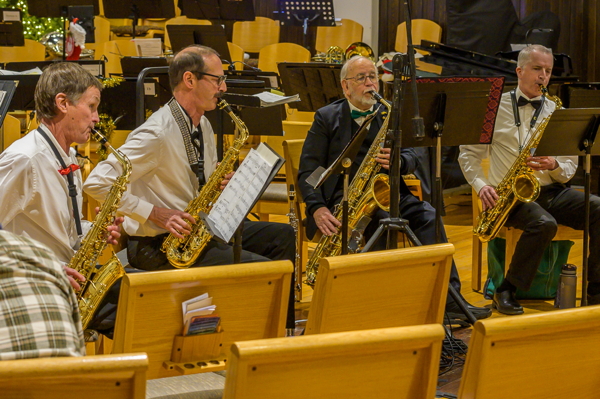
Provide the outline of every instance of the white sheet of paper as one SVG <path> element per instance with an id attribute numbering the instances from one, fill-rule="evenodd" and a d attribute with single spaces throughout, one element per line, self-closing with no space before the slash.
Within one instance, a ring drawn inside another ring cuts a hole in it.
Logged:
<path id="1" fill-rule="evenodd" d="M 134 39 L 136 50 L 137 55 L 141 57 L 158 57 L 162 56 L 162 46 L 160 38 L 150 38 L 148 39 Z"/>

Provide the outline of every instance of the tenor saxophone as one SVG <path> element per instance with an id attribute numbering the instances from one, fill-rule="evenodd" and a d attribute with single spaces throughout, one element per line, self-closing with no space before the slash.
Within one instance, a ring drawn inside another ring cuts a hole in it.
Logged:
<path id="1" fill-rule="evenodd" d="M 220 185 L 226 175 L 232 171 L 237 160 L 240 150 L 249 137 L 249 132 L 244 122 L 234 114 L 228 103 L 224 99 L 219 99 L 218 108 L 225 110 L 232 119 L 238 129 L 239 134 L 227 151 L 221 162 L 201 189 L 197 197 L 192 200 L 185 209 L 197 222 L 190 226 L 191 233 L 181 239 L 171 234 L 167 235 L 160 249 L 166 253 L 167 258 L 171 265 L 177 268 L 186 268 L 193 265 L 212 237 L 211 233 L 199 217 L 201 212 L 209 213 L 222 191 Z"/>
<path id="2" fill-rule="evenodd" d="M 83 239 L 80 247 L 71 260 L 68 266 L 76 270 L 83 275 L 86 279 L 77 295 L 78 304 L 81 316 L 83 330 L 85 330 L 111 286 L 126 273 L 118 258 L 114 254 L 108 262 L 98 269 L 96 266 L 98 258 L 107 245 L 106 238 L 107 226 L 113 222 L 116 213 L 123 193 L 127 187 L 132 168 L 129 159 L 118 150 L 114 149 L 103 135 L 92 128 L 92 136 L 103 145 L 105 145 L 122 166 L 122 172 L 113 185 L 94 220 L 91 228 Z"/>
<path id="3" fill-rule="evenodd" d="M 551 114 L 543 119 L 533 131 L 529 140 L 513 163 L 511 167 L 502 180 L 495 189 L 498 196 L 498 199 L 493 207 L 485 211 L 481 212 L 477 219 L 477 224 L 473 230 L 481 242 L 487 242 L 495 238 L 506 221 L 511 210 L 515 205 L 519 201 L 527 203 L 537 200 L 540 192 L 540 184 L 537 178 L 535 177 L 531 168 L 527 166 L 527 158 L 531 156 L 531 150 L 537 148 L 546 127 L 550 119 Z M 542 85 L 541 90 L 544 96 L 556 103 L 556 109 L 562 108 L 562 101 L 556 96 L 547 96 L 547 88 Z"/>
<path id="4" fill-rule="evenodd" d="M 361 164 L 348 189 L 348 228 L 350 237 L 359 238 L 370 220 L 370 216 L 379 208 L 389 212 L 389 199 L 390 187 L 388 174 L 380 173 L 381 165 L 375 160 L 385 140 L 391 111 L 391 104 L 379 96 L 373 96 L 388 109 L 388 113 L 384 122 Z M 338 232 L 330 236 L 322 236 L 306 266 L 307 276 L 306 284 L 314 287 L 318 270 L 320 258 L 340 255 L 342 247 L 341 231 Z M 341 221 L 342 215 L 342 207 L 339 203 L 334 210 L 334 217 Z M 349 252 L 358 252 L 356 247 L 349 246 Z"/>

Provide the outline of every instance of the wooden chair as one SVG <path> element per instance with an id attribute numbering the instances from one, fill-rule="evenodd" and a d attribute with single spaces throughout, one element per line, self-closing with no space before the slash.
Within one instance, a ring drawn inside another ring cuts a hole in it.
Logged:
<path id="1" fill-rule="evenodd" d="M 212 25 L 212 22 L 208 20 L 203 20 L 199 19 L 189 18 L 185 16 L 179 16 L 166 20 L 165 24 L 164 43 L 166 47 L 171 48 L 171 45 L 168 33 L 167 25 Z M 189 43 L 192 44 L 194 43 Z"/>
<path id="2" fill-rule="evenodd" d="M 425 19 L 412 19 L 412 27 L 411 31 L 413 44 L 417 45 L 421 43 L 421 40 L 427 40 L 438 43 L 441 41 L 442 33 L 442 29 L 440 25 L 433 21 Z M 402 22 L 397 28 L 395 47 L 395 51 L 406 53 L 408 44 L 406 22 Z M 416 50 L 420 53 L 425 54 L 429 53 L 421 50 Z"/>
<path id="3" fill-rule="evenodd" d="M 285 336 L 285 321 L 288 303 L 292 266 L 289 261 L 272 261 L 270 262 L 242 264 L 128 274 L 123 278 L 119 300 L 113 346 L 114 353 L 124 353 L 134 351 L 142 351 L 148 353 L 149 363 L 147 378 L 152 379 L 224 369 L 231 343 L 245 340 L 280 337 Z M 181 362 L 171 362 L 175 336 L 183 334 L 182 302 L 208 292 L 213 299 L 217 314 L 221 317 L 221 324 L 223 331 L 219 355 L 199 358 L 188 366 Z M 198 362 L 205 362 L 204 367 Z"/>
<path id="4" fill-rule="evenodd" d="M 0 383 L 3 399 L 40 398 L 49 399 L 80 398 L 93 399 L 146 399 L 146 382 L 145 373 L 148 366 L 148 359 L 145 353 L 133 353 L 120 355 L 104 355 L 77 357 L 59 357 L 13 360 L 7 360 L 0 362 Z"/>
<path id="5" fill-rule="evenodd" d="M 230 53 L 231 59 L 230 61 L 235 63 L 235 69 L 238 70 L 243 70 L 244 66 L 243 64 L 244 60 L 244 50 L 239 46 L 231 42 L 227 42 L 229 51 Z M 224 65 L 224 70 L 228 67 Z"/>
<path id="6" fill-rule="evenodd" d="M 6 115 L 1 128 L 0 129 L 0 152 L 7 148 L 15 141 L 21 138 L 21 130 L 20 121 L 12 115 Z"/>
<path id="7" fill-rule="evenodd" d="M 483 275 L 483 244 L 476 235 L 473 235 L 472 242 L 472 290 L 479 291 L 483 289 L 482 280 L 485 279 Z M 498 236 L 506 239 L 505 261 L 509 262 L 513 257 L 516 245 L 522 233 L 520 229 L 502 227 Z M 570 240 L 582 237 L 582 232 L 563 225 L 559 225 L 554 240 Z M 477 218 L 481 211 L 481 202 L 476 192 L 472 188 L 473 228 L 477 223 Z M 505 272 L 509 269 L 505 266 Z"/>
<path id="8" fill-rule="evenodd" d="M 438 323 L 442 323 L 454 246 L 449 243 L 339 256 L 321 259 L 305 332 L 306 335 L 334 332 Z"/>
<path id="9" fill-rule="evenodd" d="M 136 56 L 137 54 L 135 43 L 131 40 L 113 40 L 98 44 L 94 57 L 96 60 L 106 58 L 105 69 L 105 73 L 106 77 L 110 77 L 113 74 L 121 74 L 122 70 L 120 61 L 123 56 Z"/>
<path id="10" fill-rule="evenodd" d="M 441 325 L 426 325 L 306 336 L 242 342 L 234 344 L 223 399 L 284 398 L 294 399 L 315 398 L 434 398 L 444 329 Z"/>
<path id="11" fill-rule="evenodd" d="M 0 46 L 0 59 L 3 62 L 13 62 L 36 61 L 44 61 L 46 56 L 45 54 L 46 50 L 45 46 L 41 43 L 37 41 L 28 39 L 24 39 L 24 46 Z"/>
<path id="12" fill-rule="evenodd" d="M 86 48 L 92 49 L 96 50 L 100 44 L 111 40 L 110 21 L 102 16 L 95 16 L 94 19 L 94 43 L 85 43 Z"/>
<path id="13" fill-rule="evenodd" d="M 277 65 L 280 62 L 310 62 L 311 58 L 310 51 L 300 45 L 292 43 L 275 43 L 262 48 L 259 53 L 258 68 L 264 71 L 279 73 Z M 246 52 L 250 50 L 245 48 Z"/>
<path id="14" fill-rule="evenodd" d="M 233 24 L 232 38 L 232 42 L 243 48 L 246 52 L 257 53 L 264 47 L 279 42 L 280 28 L 279 22 L 269 18 L 261 17 L 257 16 L 254 21 L 238 21 Z"/>
<path id="15" fill-rule="evenodd" d="M 348 19 L 342 19 L 339 26 L 331 27 L 321 26 L 317 27 L 315 49 L 319 52 L 326 53 L 331 46 L 336 46 L 340 47 L 344 50 L 351 44 L 357 42 L 362 42 L 363 38 L 363 26 L 358 22 Z"/>
<path id="16" fill-rule="evenodd" d="M 600 336 L 600 305 L 573 309 L 478 321 L 474 326 L 458 395 L 462 399 L 476 398 L 481 399 L 526 397 L 533 398 L 592 398 L 597 396 L 600 383 L 600 352 L 599 348 Z"/>

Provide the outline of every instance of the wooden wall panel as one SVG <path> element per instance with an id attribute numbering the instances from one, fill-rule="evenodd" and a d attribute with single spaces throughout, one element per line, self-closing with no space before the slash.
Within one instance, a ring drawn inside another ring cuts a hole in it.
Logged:
<path id="1" fill-rule="evenodd" d="M 573 61 L 575 73 L 580 76 L 581 81 L 600 81 L 600 29 L 597 25 L 600 21 L 600 0 L 511 0 L 520 19 L 535 12 L 548 10 L 553 12 L 559 16 L 561 23 L 561 34 L 557 51 L 570 55 Z M 397 25 L 406 19 L 404 0 L 380 0 L 379 21 L 379 54 L 392 50 L 394 46 Z M 443 30 L 442 41 L 444 41 L 447 28 L 446 13 L 446 0 L 408 0 L 411 7 L 412 18 L 426 18 L 434 21 L 441 25 Z M 273 11 L 277 10 L 277 0 L 254 0 L 256 15 L 273 18 Z M 280 40 L 302 44 L 303 38 L 301 27 L 282 27 Z M 314 29 L 310 29 L 309 36 L 309 45 L 314 48 Z"/>

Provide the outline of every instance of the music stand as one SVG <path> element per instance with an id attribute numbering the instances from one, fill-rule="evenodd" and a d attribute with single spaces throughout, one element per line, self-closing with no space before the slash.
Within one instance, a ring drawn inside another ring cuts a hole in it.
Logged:
<path id="1" fill-rule="evenodd" d="M 99 14 L 99 0 L 28 0 L 28 10 L 29 14 L 39 17 L 62 18 L 63 48 L 63 60 L 66 60 L 66 22 L 68 14 L 68 10 L 69 6 L 94 6 L 94 16 Z"/>
<path id="2" fill-rule="evenodd" d="M 281 25 L 290 26 L 303 26 L 303 46 L 309 50 L 307 33 L 309 25 L 314 26 L 336 26 L 334 12 L 333 0 L 278 0 L 279 12 Z"/>
<path id="3" fill-rule="evenodd" d="M 238 0 L 234 1 L 228 0 L 204 0 L 200 2 L 196 0 L 179 0 L 178 6 L 181 10 L 181 14 L 190 18 L 201 19 L 231 20 L 236 21 L 251 21 L 255 20 L 254 4 L 252 0 Z"/>
<path id="4" fill-rule="evenodd" d="M 0 8 L 0 46 L 25 46 L 22 20 L 22 10 L 5 8 Z M 17 21 L 16 13 L 18 13 L 18 19 Z"/>
<path id="5" fill-rule="evenodd" d="M 9 109 L 9 105 L 15 92 L 18 82 L 14 80 L 8 80 L 4 81 L 0 81 L 0 127 L 2 126 L 5 117 Z M 0 145 L 4 141 L 0 139 Z"/>
<path id="6" fill-rule="evenodd" d="M 535 152 L 535 156 L 572 156 L 579 155 L 584 157 L 585 182 L 584 186 L 585 216 L 583 246 L 582 293 L 581 306 L 587 306 L 588 251 L 589 253 L 590 179 L 591 155 L 600 155 L 600 146 L 594 146 L 595 139 L 600 125 L 600 108 L 583 108 L 581 109 L 557 109 L 552 115 L 545 129 L 544 134 Z"/>
<path id="7" fill-rule="evenodd" d="M 192 44 L 197 44 L 207 46 L 213 49 L 219 53 L 220 57 L 230 63 L 231 59 L 225 29 L 220 25 L 167 25 L 166 27 L 168 32 L 173 53 Z"/>
<path id="8" fill-rule="evenodd" d="M 313 112 L 339 99 L 345 98 L 340 81 L 341 64 L 317 63 L 278 63 L 278 68 L 283 91 L 288 95 L 300 94 L 301 102 L 291 103 L 290 107 L 302 111 L 306 111 Z"/>
<path id="9" fill-rule="evenodd" d="M 132 39 L 136 38 L 136 28 L 139 18 L 171 18 L 175 17 L 175 7 L 173 1 L 169 0 L 103 0 L 105 14 L 106 18 L 132 18 Z"/>

